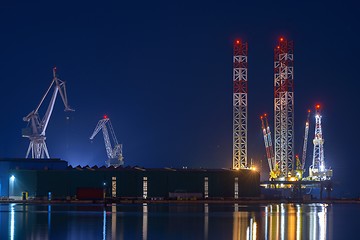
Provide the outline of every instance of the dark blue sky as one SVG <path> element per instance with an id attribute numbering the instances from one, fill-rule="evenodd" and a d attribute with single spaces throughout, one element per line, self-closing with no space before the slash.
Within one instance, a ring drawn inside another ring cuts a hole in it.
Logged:
<path id="1" fill-rule="evenodd" d="M 58 98 L 47 132 L 47 143 L 50 155 L 67 160 L 72 165 L 102 165 L 107 158 L 101 134 L 91 143 L 89 138 L 98 120 L 106 113 L 111 119 L 119 141 L 123 144 L 126 164 L 150 167 L 232 167 L 232 42 L 238 36 L 249 43 L 249 155 L 256 164 L 265 159 L 265 151 L 260 127 L 259 115 L 268 112 L 273 125 L 273 51 L 278 37 L 282 35 L 295 41 L 295 116 L 296 152 L 301 152 L 303 130 L 307 109 L 312 108 L 317 101 L 323 105 L 323 124 L 326 164 L 334 169 L 335 178 L 343 187 L 356 179 L 360 165 L 358 158 L 359 130 L 356 126 L 358 103 L 359 29 L 359 20 L 356 1 L 343 1 L 339 4 L 328 1 L 300 1 L 256 2 L 242 1 L 127 1 L 106 3 L 99 1 L 84 1 L 80 3 L 61 1 L 35 1 L 31 3 L 18 1 L 0 1 L 0 36 L 1 120 L 0 157 L 24 157 L 28 146 L 28 140 L 21 137 L 21 129 L 27 125 L 21 119 L 35 108 L 51 81 L 52 67 L 57 65 L 59 77 L 67 82 L 69 104 L 77 111 L 70 114 L 64 113 L 62 103 Z M 311 160 L 313 144 L 309 141 L 308 164 Z M 314 125 L 312 120 L 309 138 L 313 139 Z M 46 105 L 39 112 L 44 115 Z"/>

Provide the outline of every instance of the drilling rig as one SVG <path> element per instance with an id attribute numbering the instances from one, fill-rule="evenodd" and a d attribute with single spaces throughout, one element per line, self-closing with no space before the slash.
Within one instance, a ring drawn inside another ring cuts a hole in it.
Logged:
<path id="1" fill-rule="evenodd" d="M 326 169 L 325 165 L 324 152 L 324 141 L 322 133 L 322 129 L 321 120 L 322 119 L 321 112 L 321 107 L 318 103 L 315 107 L 316 110 L 315 115 L 315 135 L 313 141 L 314 146 L 313 153 L 313 160 L 312 164 L 309 168 L 309 178 L 312 180 L 327 180 L 331 179 L 332 175 L 332 170 L 330 169 Z"/>
<path id="2" fill-rule="evenodd" d="M 116 168 L 117 167 L 124 165 L 122 150 L 122 144 L 119 144 L 112 126 L 110 119 L 105 115 L 103 119 L 99 120 L 99 121 L 93 133 L 90 138 L 90 140 L 93 140 L 94 138 L 100 130 L 102 130 L 108 159 L 105 161 L 107 166 L 108 167 L 112 166 Z M 114 148 L 112 146 L 109 135 L 109 130 L 111 135 L 113 144 L 114 144 Z"/>
<path id="3" fill-rule="evenodd" d="M 31 158 L 37 158 L 35 159 L 44 158 L 50 158 L 47 147 L 45 142 L 46 138 L 45 133 L 52 113 L 57 95 L 59 92 L 65 107 L 65 111 L 74 111 L 68 104 L 66 91 L 65 82 L 59 79 L 56 74 L 56 66 L 53 69 L 53 79 L 51 83 L 36 109 L 32 111 L 25 117 L 22 119 L 26 122 L 28 122 L 28 126 L 22 130 L 22 136 L 30 139 L 30 143 L 26 154 L 26 158 L 28 158 L 31 151 Z M 48 94 L 53 87 L 53 93 L 49 104 L 46 112 L 42 120 L 39 115 L 39 110 Z"/>

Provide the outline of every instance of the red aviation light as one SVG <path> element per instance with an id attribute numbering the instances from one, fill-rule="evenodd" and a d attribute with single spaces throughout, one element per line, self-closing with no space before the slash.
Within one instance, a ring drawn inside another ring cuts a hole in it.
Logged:
<path id="1" fill-rule="evenodd" d="M 104 115 L 103 118 L 106 119 L 109 117 L 106 115 Z"/>
<path id="2" fill-rule="evenodd" d="M 284 40 L 284 38 L 282 37 L 280 37 L 280 42 L 283 42 Z"/>
<path id="3" fill-rule="evenodd" d="M 316 107 L 316 109 L 320 109 L 320 104 L 317 104 Z"/>
<path id="4" fill-rule="evenodd" d="M 280 49 L 280 46 L 277 46 L 277 49 Z"/>
<path id="5" fill-rule="evenodd" d="M 236 44 L 240 44 L 240 40 L 236 40 Z"/>
<path id="6" fill-rule="evenodd" d="M 265 112 L 264 116 L 266 117 L 267 115 Z"/>
<path id="7" fill-rule="evenodd" d="M 309 113 L 312 111 L 309 109 L 308 112 Z"/>

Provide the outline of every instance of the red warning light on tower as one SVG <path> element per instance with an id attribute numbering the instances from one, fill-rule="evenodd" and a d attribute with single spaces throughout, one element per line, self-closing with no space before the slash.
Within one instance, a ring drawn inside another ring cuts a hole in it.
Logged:
<path id="1" fill-rule="evenodd" d="M 317 110 L 320 109 L 321 105 L 320 107 L 320 104 L 317 104 L 316 107 Z"/>
<path id="2" fill-rule="evenodd" d="M 236 44 L 240 44 L 240 40 L 236 40 Z"/>
<path id="3" fill-rule="evenodd" d="M 284 41 L 284 38 L 282 37 L 280 37 L 280 42 Z"/>
<path id="4" fill-rule="evenodd" d="M 106 119 L 109 117 L 106 115 L 104 115 L 103 118 Z"/>

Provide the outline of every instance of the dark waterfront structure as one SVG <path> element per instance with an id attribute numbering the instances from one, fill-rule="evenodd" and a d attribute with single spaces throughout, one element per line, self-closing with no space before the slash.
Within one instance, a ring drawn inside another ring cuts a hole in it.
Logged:
<path id="1" fill-rule="evenodd" d="M 35 172 L 38 170 L 67 170 L 68 164 L 66 161 L 58 159 L 35 159 L 13 158 L 0 158 L 0 197 L 9 196 L 9 187 L 15 187 L 19 181 L 16 181 L 16 177 L 11 174 L 11 172 L 22 169 L 22 170 L 26 169 L 30 172 Z"/>
<path id="2" fill-rule="evenodd" d="M 222 169 L 184 169 L 162 168 L 158 169 L 152 168 L 128 167 L 110 168 L 102 167 L 68 167 L 66 161 L 55 159 L 1 159 L 1 196 L 9 197 L 13 199 L 20 199 L 24 197 L 46 199 L 76 199 L 80 197 L 84 199 L 99 198 L 95 193 L 102 189 L 106 197 L 129 199 L 162 199 L 175 198 L 230 199 L 260 197 L 260 176 L 258 171 L 243 169 L 238 170 Z"/>

